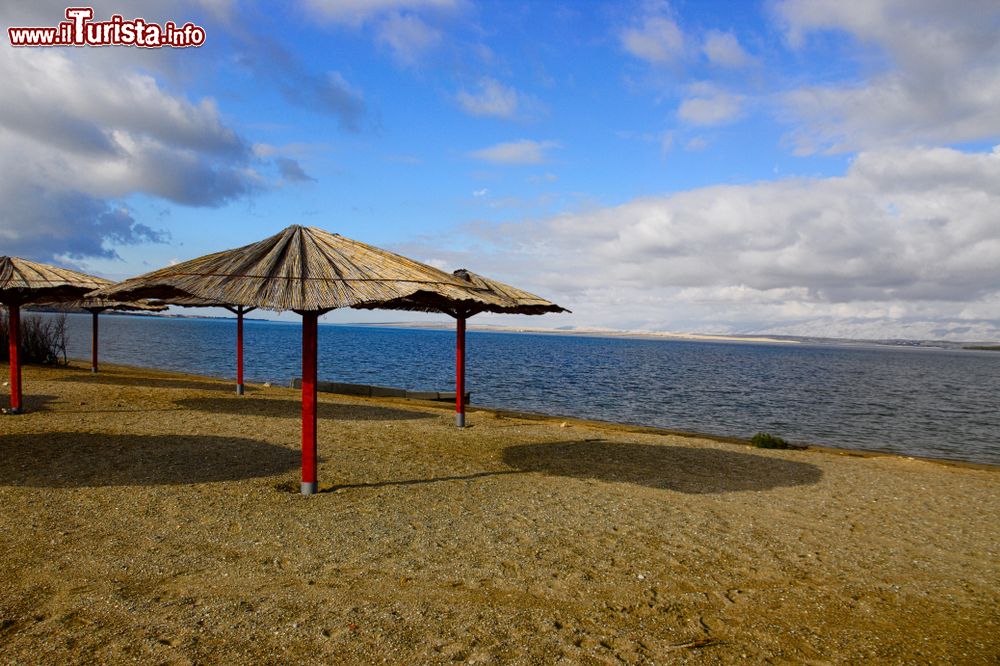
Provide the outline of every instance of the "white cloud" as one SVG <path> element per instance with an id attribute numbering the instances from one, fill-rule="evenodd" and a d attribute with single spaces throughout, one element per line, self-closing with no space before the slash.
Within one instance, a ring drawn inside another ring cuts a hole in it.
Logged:
<path id="1" fill-rule="evenodd" d="M 710 30 L 704 38 L 703 51 L 710 62 L 720 66 L 732 68 L 742 68 L 754 63 L 754 59 L 749 56 L 732 33 L 715 30 Z"/>
<path id="2" fill-rule="evenodd" d="M 985 0 L 958 3 L 916 2 L 909 0 L 871 0 L 861 3 L 846 3 L 835 0 L 786 0 L 775 7 L 791 46 L 808 50 L 810 34 L 827 31 L 845 32 L 854 38 L 864 58 L 859 63 L 878 62 L 870 52 L 881 54 L 884 67 L 863 77 L 836 84 L 804 86 L 783 97 L 789 119 L 799 125 L 793 136 L 798 152 L 850 151 L 885 145 L 908 145 L 992 140 L 1000 134 L 1000 40 L 996 36 L 1000 19 L 1000 5 Z"/>
<path id="3" fill-rule="evenodd" d="M 402 14 L 392 13 L 379 23 L 376 34 L 376 43 L 389 48 L 398 62 L 404 65 L 414 65 L 425 52 L 440 42 L 442 35 L 440 31 L 430 26 L 418 17 L 411 14 Z"/>
<path id="4" fill-rule="evenodd" d="M 514 88 L 506 86 L 491 78 L 484 78 L 479 82 L 478 91 L 473 93 L 463 90 L 456 95 L 456 99 L 464 110 L 468 113 L 475 116 L 492 116 L 504 118 L 512 118 L 517 114 L 519 101 L 519 94 Z"/>
<path id="5" fill-rule="evenodd" d="M 686 151 L 695 152 L 701 151 L 708 147 L 708 142 L 704 137 L 694 136 L 686 142 L 684 147 Z"/>
<path id="6" fill-rule="evenodd" d="M 456 8 L 461 4 L 459 0 L 302 0 L 305 7 L 315 16 L 327 21 L 356 27 L 387 14 L 394 14 L 424 10 L 448 10 Z"/>
<path id="7" fill-rule="evenodd" d="M 763 330 L 806 333 L 822 329 L 825 336 L 852 335 L 865 330 L 865 337 L 949 337 L 959 339 L 1000 338 L 1000 231 L 994 211 L 1000 210 L 1000 150 L 975 154 L 940 148 L 882 150 L 859 154 L 844 177 L 784 180 L 735 186 L 712 186 L 666 196 L 637 199 L 620 206 L 561 215 L 532 223 L 476 227 L 479 240 L 496 242 L 493 254 L 477 249 L 477 269 L 504 273 L 513 283 L 532 287 L 575 312 L 563 323 L 629 328 L 735 331 Z M 472 257 L 455 257 L 453 263 L 471 262 Z"/>
<path id="8" fill-rule="evenodd" d="M 624 49 L 633 56 L 650 63 L 659 65 L 673 62 L 680 58 L 684 50 L 684 34 L 676 23 L 666 15 L 658 14 L 652 14 L 644 17 L 638 24 L 623 30 L 620 34 L 621 43 Z"/>
<path id="9" fill-rule="evenodd" d="M 405 66 L 415 66 L 425 54 L 441 42 L 443 35 L 441 30 L 431 24 L 434 18 L 456 11 L 465 5 L 465 0 L 300 0 L 309 14 L 323 22 L 354 29 L 373 28 L 375 43 L 388 49 L 397 62 Z"/>
<path id="10" fill-rule="evenodd" d="M 113 246 L 163 240 L 164 234 L 136 221 L 120 200 L 139 193 L 190 206 L 220 206 L 267 185 L 254 168 L 256 159 L 250 146 L 223 122 L 212 99 L 192 101 L 164 90 L 154 78 L 99 55 L 95 60 L 87 52 L 32 49 L 26 52 L 4 47 L 0 52 L 0 80 L 4 81 L 5 97 L 0 109 L 0 152 L 9 158 L 0 161 L 0 200 L 6 202 L 0 230 L 6 252 L 42 259 L 116 256 Z"/>
<path id="11" fill-rule="evenodd" d="M 678 116 L 681 120 L 695 125 L 708 126 L 721 125 L 737 119 L 741 116 L 744 100 L 742 96 L 727 92 L 709 84 L 701 83 L 691 87 L 692 96 L 682 101 L 678 109 Z"/>
<path id="12" fill-rule="evenodd" d="M 500 164 L 540 164 L 547 160 L 546 151 L 558 147 L 557 143 L 550 141 L 536 141 L 523 139 L 518 141 L 497 144 L 473 152 L 469 155 L 480 160 Z"/>
<path id="13" fill-rule="evenodd" d="M 433 267 L 446 272 L 450 272 L 453 270 L 447 260 L 441 258 L 431 257 L 433 258 L 426 259 L 422 262 Z"/>
<path id="14" fill-rule="evenodd" d="M 661 156 L 666 156 L 673 148 L 675 141 L 675 136 L 673 132 L 667 131 L 661 134 L 659 140 Z"/>
<path id="15" fill-rule="evenodd" d="M 528 182 L 535 183 L 553 183 L 559 180 L 559 178 L 556 174 L 548 172 L 540 175 L 536 175 L 529 177 Z"/>

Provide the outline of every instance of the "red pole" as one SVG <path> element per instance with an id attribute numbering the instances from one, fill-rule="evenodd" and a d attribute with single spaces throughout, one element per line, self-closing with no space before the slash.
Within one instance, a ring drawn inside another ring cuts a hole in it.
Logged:
<path id="1" fill-rule="evenodd" d="M 318 312 L 302 312 L 303 322 L 302 339 L 302 471 L 301 494 L 312 495 L 318 491 L 317 472 L 317 405 L 317 328 Z"/>
<path id="2" fill-rule="evenodd" d="M 238 306 L 236 311 L 237 317 L 237 383 L 236 392 L 239 396 L 244 394 L 243 365 L 243 323 L 244 311 L 242 306 Z"/>
<path id="3" fill-rule="evenodd" d="M 99 325 L 98 321 L 99 315 L 97 310 L 91 310 L 92 318 L 92 373 L 98 373 L 98 355 Z"/>
<path id="4" fill-rule="evenodd" d="M 18 304 L 9 304 L 8 310 L 9 363 L 10 367 L 10 413 L 18 414 L 23 413 L 21 379 L 21 372 L 19 352 L 20 313 Z"/>
<path id="5" fill-rule="evenodd" d="M 465 341 L 466 321 L 465 317 L 459 316 L 456 322 L 456 425 L 461 428 L 465 427 L 465 406 L 464 402 L 465 388 Z"/>

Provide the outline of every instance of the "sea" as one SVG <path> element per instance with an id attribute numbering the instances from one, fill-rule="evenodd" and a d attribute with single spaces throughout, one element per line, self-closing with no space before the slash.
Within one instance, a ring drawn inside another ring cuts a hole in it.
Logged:
<path id="1" fill-rule="evenodd" d="M 467 385 L 473 405 L 650 426 L 705 434 L 748 438 L 761 430 L 797 443 L 1000 465 L 1000 352 L 887 346 L 726 342 L 472 331 L 467 334 Z M 319 375 L 321 380 L 389 386 L 418 390 L 454 391 L 454 330 L 319 324 Z M 170 318 L 102 315 L 100 321 L 101 361 L 228 378 L 235 377 L 235 321 L 231 319 Z M 245 320 L 245 381 L 287 385 L 301 369 L 301 329 L 298 323 Z M 90 360 L 90 314 L 67 316 L 69 358 Z"/>

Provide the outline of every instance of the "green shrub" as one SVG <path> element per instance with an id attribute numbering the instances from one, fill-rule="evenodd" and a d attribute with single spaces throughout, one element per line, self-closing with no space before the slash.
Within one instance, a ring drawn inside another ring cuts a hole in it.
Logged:
<path id="1" fill-rule="evenodd" d="M 751 444 L 755 447 L 769 449 L 785 449 L 794 448 L 785 440 L 769 433 L 761 432 L 757 432 L 751 440 Z"/>
<path id="2" fill-rule="evenodd" d="M 20 333 L 19 348 L 21 361 L 25 363 L 54 364 L 67 364 L 66 347 L 67 340 L 66 327 L 66 315 L 26 316 L 22 314 L 20 325 Z M 0 317 L 0 361 L 9 362 L 8 316 L 5 311 Z"/>

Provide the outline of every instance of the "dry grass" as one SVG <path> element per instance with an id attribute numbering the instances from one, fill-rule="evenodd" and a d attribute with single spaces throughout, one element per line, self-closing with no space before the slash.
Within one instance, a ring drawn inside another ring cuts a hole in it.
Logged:
<path id="1" fill-rule="evenodd" d="M 26 416 L 0 418 L 0 661 L 7 663 L 371 663 L 615 663 L 728 662 L 817 663 L 995 663 L 1000 656 L 999 477 L 996 470 L 944 465 L 895 457 L 860 457 L 815 451 L 762 451 L 738 445 L 585 423 L 526 419 L 473 410 L 466 431 L 454 429 L 450 410 L 400 401 L 320 396 L 320 494 L 309 499 L 297 495 L 300 426 L 296 391 L 252 386 L 244 399 L 233 396 L 230 382 L 109 366 L 95 378 L 80 369 L 26 368 Z"/>

